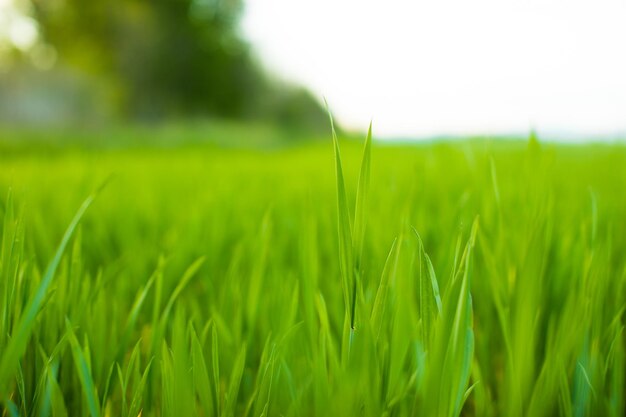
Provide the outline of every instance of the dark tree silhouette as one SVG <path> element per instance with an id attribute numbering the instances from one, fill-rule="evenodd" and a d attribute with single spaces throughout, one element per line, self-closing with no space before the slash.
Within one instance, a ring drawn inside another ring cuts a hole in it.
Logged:
<path id="1" fill-rule="evenodd" d="M 96 78 L 121 115 L 137 118 L 157 118 L 167 115 L 181 116 L 210 115 L 237 118 L 269 117 L 281 122 L 299 124 L 301 119 L 310 125 L 310 120 L 322 120 L 320 105 L 307 93 L 270 81 L 255 62 L 249 46 L 241 38 L 238 32 L 238 23 L 243 9 L 242 0 L 31 0 L 42 39 L 56 48 L 61 64 L 81 70 Z"/>

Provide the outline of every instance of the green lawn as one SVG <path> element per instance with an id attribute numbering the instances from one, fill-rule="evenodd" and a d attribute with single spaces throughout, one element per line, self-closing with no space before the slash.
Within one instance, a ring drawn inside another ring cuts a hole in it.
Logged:
<path id="1" fill-rule="evenodd" d="M 148 146 L 146 139 L 127 146 L 38 144 L 27 146 L 13 140 L 0 146 L 0 330 L 0 416 L 406 416 L 624 416 L 626 384 L 624 324 L 626 259 L 626 147 L 615 145 L 566 146 L 523 141 L 481 140 L 391 146 L 374 142 L 369 159 L 362 142 L 340 140 L 343 183 L 338 175 L 331 136 L 324 141 L 284 147 L 245 149 L 203 144 L 200 139 L 173 146 Z M 360 169 L 363 153 L 372 173 Z"/>

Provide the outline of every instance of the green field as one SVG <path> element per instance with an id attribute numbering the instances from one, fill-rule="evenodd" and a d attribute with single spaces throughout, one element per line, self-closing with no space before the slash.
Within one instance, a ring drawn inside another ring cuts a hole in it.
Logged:
<path id="1" fill-rule="evenodd" d="M 142 140 L 130 146 L 39 144 L 24 145 L 12 140 L 0 146 L 0 409 L 0 416 L 539 416 L 624 416 L 626 384 L 624 322 L 626 263 L 626 147 L 619 145 L 555 145 L 530 141 L 472 140 L 396 145 L 373 144 L 370 158 L 361 141 L 341 140 L 341 172 L 330 135 L 326 140 L 284 147 L 228 148 L 193 140 L 174 146 L 148 146 Z"/>

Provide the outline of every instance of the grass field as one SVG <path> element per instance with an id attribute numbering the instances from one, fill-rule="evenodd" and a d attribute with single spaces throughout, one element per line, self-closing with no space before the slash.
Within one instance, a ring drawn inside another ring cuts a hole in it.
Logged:
<path id="1" fill-rule="evenodd" d="M 626 261 L 626 147 L 615 145 L 566 146 L 526 141 L 479 140 L 391 146 L 374 143 L 370 150 L 360 142 L 341 140 L 341 160 L 329 135 L 326 141 L 269 150 L 228 149 L 195 141 L 182 146 L 24 146 L 13 144 L 0 147 L 0 386 L 1 416 L 508 416 L 624 416 L 626 383 L 624 324 Z"/>

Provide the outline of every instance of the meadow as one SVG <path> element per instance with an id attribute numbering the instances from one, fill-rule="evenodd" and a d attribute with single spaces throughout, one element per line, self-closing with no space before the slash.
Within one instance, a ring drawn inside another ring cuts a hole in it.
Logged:
<path id="1" fill-rule="evenodd" d="M 538 141 L 475 139 L 394 145 L 368 140 L 333 139 L 330 133 L 323 140 L 285 146 L 231 147 L 194 140 L 168 147 L 166 138 L 150 146 L 149 138 L 129 145 L 107 145 L 106 135 L 89 147 L 77 141 L 21 144 L 17 139 L 0 144 L 0 416 L 7 416 L 513 416 L 623 416 L 625 412 L 625 356 L 624 319 L 626 267 L 626 146 L 613 144 L 560 145 Z M 184 129 L 163 134 L 184 137 Z M 243 129 L 235 135 L 255 135 Z"/>

